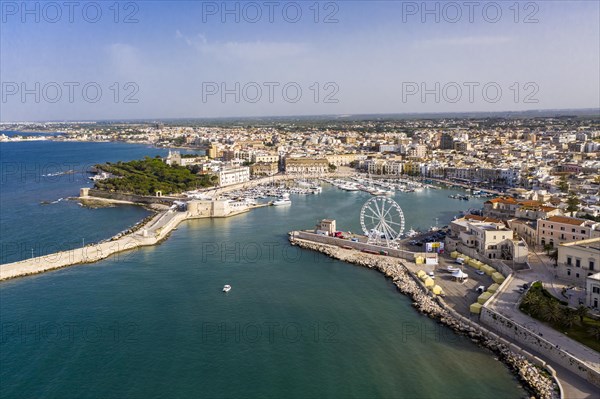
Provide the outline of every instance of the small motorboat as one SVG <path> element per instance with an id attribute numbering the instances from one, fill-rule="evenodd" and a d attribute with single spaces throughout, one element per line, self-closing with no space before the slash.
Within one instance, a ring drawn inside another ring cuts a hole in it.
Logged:
<path id="1" fill-rule="evenodd" d="M 225 285 L 223 289 L 223 292 L 228 292 L 230 291 L 232 287 L 229 285 Z"/>

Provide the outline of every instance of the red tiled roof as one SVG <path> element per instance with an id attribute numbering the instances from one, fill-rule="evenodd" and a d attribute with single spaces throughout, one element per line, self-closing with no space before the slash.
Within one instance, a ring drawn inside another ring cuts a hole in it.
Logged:
<path id="1" fill-rule="evenodd" d="M 575 225 L 580 226 L 586 221 L 582 219 L 568 217 L 560 216 L 553 216 L 547 219 L 547 220 L 552 222 L 566 224 Z"/>

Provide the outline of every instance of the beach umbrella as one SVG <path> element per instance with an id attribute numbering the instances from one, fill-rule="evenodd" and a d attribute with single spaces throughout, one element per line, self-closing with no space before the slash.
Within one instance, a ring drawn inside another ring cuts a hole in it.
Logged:
<path id="1" fill-rule="evenodd" d="M 422 270 L 419 270 L 417 273 L 417 275 L 420 279 L 421 277 L 426 275 L 426 272 Z"/>
<path id="2" fill-rule="evenodd" d="M 432 292 L 436 295 L 443 295 L 443 289 L 438 285 L 436 285 L 432 288 Z"/>
<path id="3" fill-rule="evenodd" d="M 454 252 L 451 252 L 450 256 L 453 258 L 457 258 L 459 255 L 460 254 L 456 251 L 452 251 Z"/>
<path id="4" fill-rule="evenodd" d="M 434 280 L 429 277 L 427 277 L 424 281 L 425 286 L 428 287 L 433 287 L 434 283 Z"/>

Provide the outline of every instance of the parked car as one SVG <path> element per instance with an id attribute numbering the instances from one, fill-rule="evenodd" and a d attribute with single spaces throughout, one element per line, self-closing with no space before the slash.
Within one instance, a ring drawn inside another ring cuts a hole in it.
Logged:
<path id="1" fill-rule="evenodd" d="M 484 275 L 485 273 L 485 272 L 481 270 L 477 270 L 476 273 L 479 275 Z"/>

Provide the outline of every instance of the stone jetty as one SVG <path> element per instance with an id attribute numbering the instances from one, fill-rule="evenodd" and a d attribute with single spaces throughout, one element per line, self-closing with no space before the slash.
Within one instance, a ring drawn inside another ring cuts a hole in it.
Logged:
<path id="1" fill-rule="evenodd" d="M 493 334 L 480 325 L 473 323 L 468 323 L 456 316 L 454 312 L 422 285 L 420 281 L 409 271 L 400 259 L 383 256 L 373 255 L 295 238 L 290 234 L 290 243 L 299 247 L 320 252 L 330 257 L 343 261 L 377 270 L 389 277 L 400 291 L 411 298 L 414 306 L 417 310 L 442 324 L 447 326 L 457 333 L 469 337 L 472 341 L 480 346 L 491 350 L 519 379 L 527 390 L 536 397 L 542 399 L 552 399 L 560 397 L 560 389 L 549 373 L 536 366 L 523 356 L 512 351 L 506 344 L 495 338 Z"/>

